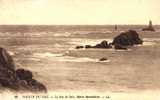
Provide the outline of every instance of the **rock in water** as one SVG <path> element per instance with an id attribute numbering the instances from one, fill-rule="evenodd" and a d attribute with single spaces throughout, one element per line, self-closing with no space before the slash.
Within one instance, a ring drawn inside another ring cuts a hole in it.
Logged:
<path id="1" fill-rule="evenodd" d="M 106 58 L 103 58 L 99 59 L 99 61 L 105 61 L 109 59 Z"/>
<path id="2" fill-rule="evenodd" d="M 125 47 L 119 44 L 115 44 L 114 48 L 117 49 L 123 50 L 127 50 L 127 47 Z"/>
<path id="3" fill-rule="evenodd" d="M 95 48 L 111 48 L 111 47 L 108 43 L 108 41 L 104 41 L 106 40 L 103 41 L 99 44 L 95 45 L 97 46 L 92 46 Z"/>
<path id="4" fill-rule="evenodd" d="M 122 33 L 116 37 L 114 39 L 112 43 L 113 45 L 117 45 L 120 46 L 118 45 L 123 46 L 131 46 L 139 44 L 142 44 L 143 42 L 140 38 L 137 32 L 133 30 L 129 30 L 129 31 Z"/>
<path id="5" fill-rule="evenodd" d="M 32 72 L 28 71 L 29 70 L 21 69 L 15 70 L 15 66 L 14 62 L 12 58 L 9 54 L 4 48 L 0 48 L 0 85 L 4 87 L 12 89 L 17 91 L 22 90 L 33 92 L 46 92 L 47 90 L 45 86 L 34 79 L 31 77 L 33 77 Z"/>
<path id="6" fill-rule="evenodd" d="M 76 49 L 81 49 L 85 47 L 82 46 L 76 46 Z"/>
<path id="7" fill-rule="evenodd" d="M 104 41 L 106 40 L 102 41 L 101 43 L 94 45 L 96 46 L 86 45 L 85 48 L 98 48 L 105 49 L 112 48 L 112 47 L 109 43 L 108 45 L 108 41 Z"/>
<path id="8" fill-rule="evenodd" d="M 94 48 L 90 45 L 85 45 L 85 48 Z"/>

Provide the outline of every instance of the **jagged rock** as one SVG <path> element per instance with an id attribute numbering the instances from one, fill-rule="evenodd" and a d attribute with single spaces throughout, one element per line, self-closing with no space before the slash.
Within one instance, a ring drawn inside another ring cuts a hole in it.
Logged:
<path id="1" fill-rule="evenodd" d="M 11 70 L 13 71 L 15 69 L 15 65 L 13 59 L 12 58 L 6 50 L 0 47 L 0 68 L 6 68 L 4 69 L 8 68 L 6 69 Z"/>
<path id="2" fill-rule="evenodd" d="M 112 45 L 117 45 L 114 47 L 118 47 L 117 48 L 121 46 L 131 46 L 139 44 L 142 44 L 143 42 L 140 38 L 137 32 L 133 30 L 129 30 L 129 31 L 122 33 L 116 37 L 114 39 L 112 43 Z"/>
<path id="3" fill-rule="evenodd" d="M 14 62 L 12 58 L 6 50 L 2 48 L 0 48 L 0 83 L 2 86 L 17 90 L 18 88 L 17 83 L 16 85 L 17 80 L 15 71 L 15 67 Z"/>
<path id="4" fill-rule="evenodd" d="M 19 79 L 20 79 L 20 84 L 23 86 L 20 86 L 24 89 L 27 88 L 31 91 L 39 92 L 40 91 L 46 92 L 47 90 L 45 86 L 39 82 L 34 79 L 33 78 L 32 72 L 28 70 L 22 69 L 18 69 L 17 71 L 16 69 L 16 74 Z"/>
<path id="5" fill-rule="evenodd" d="M 17 77 L 21 80 L 28 80 L 32 79 L 33 75 L 31 74 L 33 73 L 28 70 L 21 69 L 17 69 L 16 72 Z"/>
<path id="6" fill-rule="evenodd" d="M 27 82 L 28 84 L 31 88 L 30 87 L 31 91 L 36 91 L 37 92 L 42 91 L 43 92 L 47 92 L 47 90 L 45 86 L 41 83 L 34 79 L 29 80 Z"/>
<path id="7" fill-rule="evenodd" d="M 112 47 L 109 43 L 108 45 L 108 41 L 104 41 L 106 40 L 103 41 L 100 43 L 94 46 L 88 45 L 85 46 L 85 48 L 100 48 L 104 49 L 108 48 L 112 48 Z"/>
<path id="8" fill-rule="evenodd" d="M 99 44 L 95 45 L 97 46 L 93 46 L 93 48 L 111 48 L 111 47 L 108 43 L 108 41 L 104 41 L 106 40 L 103 41 Z"/>
<path id="9" fill-rule="evenodd" d="M 23 90 L 33 92 L 46 92 L 47 89 L 46 88 L 44 85 L 33 79 L 33 77 L 32 72 L 28 71 L 29 70 L 21 69 L 15 70 L 15 66 L 14 62 L 12 58 L 9 54 L 4 48 L 0 48 L 0 85 L 4 87 L 12 89 L 18 91 Z"/>

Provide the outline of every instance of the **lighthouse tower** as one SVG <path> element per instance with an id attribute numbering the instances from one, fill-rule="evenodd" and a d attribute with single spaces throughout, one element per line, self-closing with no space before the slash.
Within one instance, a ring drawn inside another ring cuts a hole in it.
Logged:
<path id="1" fill-rule="evenodd" d="M 152 25 L 152 21 L 150 19 L 149 23 L 149 27 L 152 28 L 153 26 Z"/>

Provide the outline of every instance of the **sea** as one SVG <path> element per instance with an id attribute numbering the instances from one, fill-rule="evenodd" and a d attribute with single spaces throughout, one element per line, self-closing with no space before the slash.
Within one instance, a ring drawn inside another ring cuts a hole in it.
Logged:
<path id="1" fill-rule="evenodd" d="M 160 89 L 160 29 L 160 25 L 155 25 L 155 32 L 149 32 L 140 31 L 147 25 L 118 25 L 118 29 L 116 31 L 114 25 L 0 25 L 0 46 L 7 49 L 11 56 L 12 56 L 17 67 L 15 68 L 23 68 L 32 71 L 35 78 L 46 86 L 48 91 L 52 92 L 58 91 L 62 92 L 67 91 L 79 91 L 77 92 L 85 91 L 83 92 L 89 91 L 102 93 L 106 92 L 117 93 L 135 93 L 149 91 L 159 91 Z M 112 42 L 113 38 L 121 33 L 131 29 L 136 30 L 139 34 L 140 38 L 144 41 L 143 45 L 139 45 L 131 47 L 127 50 L 103 49 L 75 49 L 76 46 L 93 45 L 97 44 L 104 40 Z M 107 61 L 100 61 L 101 58 L 107 58 Z"/>

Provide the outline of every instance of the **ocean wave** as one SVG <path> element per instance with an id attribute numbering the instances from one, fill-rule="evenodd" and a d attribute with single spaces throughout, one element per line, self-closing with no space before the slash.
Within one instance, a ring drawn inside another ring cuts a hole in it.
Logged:
<path id="1" fill-rule="evenodd" d="M 64 55 L 62 54 L 56 54 L 48 52 L 44 53 L 34 53 L 33 56 L 35 57 L 39 57 L 43 58 L 48 57 L 60 57 Z"/>
<path id="2" fill-rule="evenodd" d="M 110 62 L 110 60 L 102 61 L 101 61 L 98 59 L 91 58 L 87 57 L 76 57 L 66 56 L 60 59 L 56 59 L 59 61 L 66 62 Z"/>
<path id="3" fill-rule="evenodd" d="M 160 41 L 160 38 L 145 38 L 142 40 L 149 42 Z"/>
<path id="4" fill-rule="evenodd" d="M 15 54 L 14 52 L 10 51 L 7 52 L 12 56 L 16 55 Z"/>
<path id="5" fill-rule="evenodd" d="M 49 60 L 53 60 L 53 58 L 57 58 L 55 59 L 54 60 L 54 61 L 65 62 L 110 62 L 110 60 L 101 61 L 98 59 L 86 57 L 77 57 L 69 56 L 65 56 L 65 52 L 64 54 L 57 54 L 59 53 L 56 54 L 48 52 L 44 53 L 35 53 L 33 54 L 33 58 L 36 58 L 34 57 L 39 58 L 45 58 Z"/>
<path id="6" fill-rule="evenodd" d="M 153 42 L 143 42 L 144 47 L 145 46 L 149 46 L 154 45 L 157 43 Z"/>
<path id="7" fill-rule="evenodd" d="M 68 32 L 64 32 L 66 33 L 54 33 L 53 36 L 56 37 L 68 37 L 72 34 Z"/>
<path id="8" fill-rule="evenodd" d="M 75 45 L 95 45 L 102 42 L 104 40 L 109 41 L 107 42 L 112 42 L 112 39 L 85 39 L 75 38 L 77 39 L 73 39 L 68 43 Z"/>

